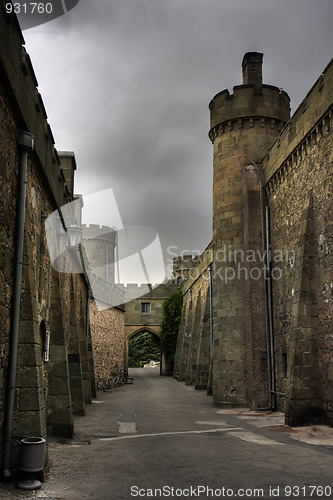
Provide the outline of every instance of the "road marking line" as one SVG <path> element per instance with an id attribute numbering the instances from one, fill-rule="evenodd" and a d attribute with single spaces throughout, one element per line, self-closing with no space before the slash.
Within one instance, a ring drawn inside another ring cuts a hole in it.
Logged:
<path id="1" fill-rule="evenodd" d="M 223 428 L 215 429 L 201 430 L 181 431 L 167 432 L 157 433 L 145 434 L 127 435 L 119 437 L 108 437 L 98 439 L 101 441 L 114 441 L 126 439 L 140 438 L 149 437 L 160 437 L 172 435 L 196 434 L 214 433 L 221 432 L 226 433 L 230 431 L 235 431 L 242 430 L 242 428 L 234 427 L 236 428 L 230 427 L 232 428 Z"/>
<path id="2" fill-rule="evenodd" d="M 197 421 L 194 423 L 201 425 L 215 425 L 219 426 L 224 425 L 227 427 L 228 427 L 228 425 L 225 421 L 221 420 L 222 421 Z"/>
<path id="3" fill-rule="evenodd" d="M 233 432 L 233 431 L 229 434 L 242 440 L 253 443 L 263 445 L 276 445 L 274 446 L 284 445 L 284 443 L 281 443 L 271 439 L 263 437 L 263 436 L 255 434 L 251 432 Z"/>

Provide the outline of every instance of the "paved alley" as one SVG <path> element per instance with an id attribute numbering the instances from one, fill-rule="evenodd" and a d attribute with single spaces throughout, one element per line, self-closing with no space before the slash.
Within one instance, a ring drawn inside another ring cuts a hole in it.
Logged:
<path id="1" fill-rule="evenodd" d="M 63 500 L 129 500 L 133 498 L 288 498 L 326 498 L 333 495 L 333 431 L 321 426 L 293 430 L 284 426 L 284 417 L 281 413 L 269 414 L 252 412 L 245 408 L 226 410 L 212 406 L 212 398 L 170 378 L 160 377 L 158 369 L 132 369 L 130 373 L 135 383 L 97 394 L 98 398 L 87 409 L 87 416 L 75 418 L 76 433 L 73 441 L 52 438 L 49 446 L 50 472 L 40 491 L 23 492 L 7 485 L 0 486 L 0 498 Z"/>

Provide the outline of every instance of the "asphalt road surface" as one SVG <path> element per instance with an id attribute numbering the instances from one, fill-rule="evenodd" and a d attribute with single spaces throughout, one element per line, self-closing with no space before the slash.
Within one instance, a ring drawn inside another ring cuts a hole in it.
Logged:
<path id="1" fill-rule="evenodd" d="M 135 369 L 130 371 L 135 383 L 105 392 L 100 392 L 96 401 L 87 408 L 87 416 L 75 419 L 76 434 L 72 442 L 52 438 L 49 451 L 51 468 L 47 480 L 38 492 L 23 492 L 6 486 L 0 488 L 0 498 L 36 499 L 101 500 L 161 499 L 170 498 L 253 498 L 285 498 L 314 499 L 333 498 L 333 442 L 326 441 L 310 444 L 299 440 L 299 434 L 284 427 L 282 414 L 260 415 L 243 410 L 231 413 L 213 406 L 212 399 L 205 394 L 167 377 L 159 377 L 159 369 Z"/>

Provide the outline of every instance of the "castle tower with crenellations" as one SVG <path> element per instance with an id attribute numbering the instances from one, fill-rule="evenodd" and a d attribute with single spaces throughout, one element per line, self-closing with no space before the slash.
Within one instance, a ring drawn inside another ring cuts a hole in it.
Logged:
<path id="1" fill-rule="evenodd" d="M 101 278 L 108 283 L 115 283 L 115 255 L 117 243 L 117 231 L 113 228 L 106 226 L 101 226 L 94 224 L 90 224 L 89 226 L 82 224 L 83 244 L 85 251 L 94 274 Z"/>
<path id="2" fill-rule="evenodd" d="M 262 84 L 262 70 L 263 54 L 255 52 L 245 53 L 242 64 L 243 84 L 234 87 L 231 95 L 227 89 L 216 95 L 209 104 L 211 125 L 209 136 L 213 144 L 213 243 L 214 265 L 213 298 L 214 328 L 213 387 L 213 397 L 216 404 L 236 406 L 248 404 L 249 399 L 257 407 L 268 405 L 267 396 L 268 378 L 265 316 L 262 312 L 262 305 L 265 301 L 265 285 L 263 277 L 258 275 L 264 272 L 257 256 L 263 256 L 262 183 L 261 161 L 290 117 L 290 100 L 287 94 L 276 86 Z"/>
<path id="3" fill-rule="evenodd" d="M 183 285 L 183 308 L 175 357 L 174 378 L 208 391 L 216 405 L 245 407 L 263 411 L 267 409 L 285 411 L 285 423 L 291 426 L 327 423 L 333 426 L 333 340 L 331 327 L 333 320 L 333 153 L 333 59 L 326 66 L 290 119 L 289 116 L 289 97 L 282 89 L 261 83 L 263 54 L 253 52 L 245 54 L 242 65 L 244 84 L 234 87 L 232 94 L 225 90 L 216 95 L 210 103 L 211 127 L 209 135 L 214 147 L 213 212 L 213 239 L 188 275 Z"/>

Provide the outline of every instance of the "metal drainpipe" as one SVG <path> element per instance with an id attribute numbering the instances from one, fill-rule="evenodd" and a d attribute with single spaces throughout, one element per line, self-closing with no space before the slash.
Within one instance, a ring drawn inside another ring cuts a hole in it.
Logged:
<path id="1" fill-rule="evenodd" d="M 212 362 L 213 354 L 213 313 L 212 294 L 212 267 L 210 266 L 208 267 L 209 275 L 209 289 L 210 309 L 210 362 Z"/>
<path id="2" fill-rule="evenodd" d="M 12 437 L 14 408 L 15 404 L 16 380 L 18 349 L 18 345 L 20 318 L 21 288 L 22 283 L 23 255 L 25 220 L 26 187 L 27 179 L 27 170 L 28 152 L 33 150 L 34 146 L 34 138 L 30 133 L 20 131 L 18 135 L 18 143 L 20 154 L 18 178 L 16 210 L 15 258 L 14 263 L 14 272 L 12 304 L 9 363 L 7 385 L 6 402 L 4 419 L 3 438 L 2 461 L 2 475 L 5 480 L 11 476 L 10 469 L 11 445 Z"/>
<path id="3" fill-rule="evenodd" d="M 271 274 L 272 270 L 271 263 L 271 250 L 270 227 L 269 205 L 266 202 L 265 211 L 265 221 L 266 243 L 266 258 L 267 300 L 267 312 L 268 334 L 268 351 L 269 373 L 270 408 L 274 410 L 276 409 L 276 387 L 275 368 L 274 345 L 273 313 L 272 283 L 272 279 Z"/>

